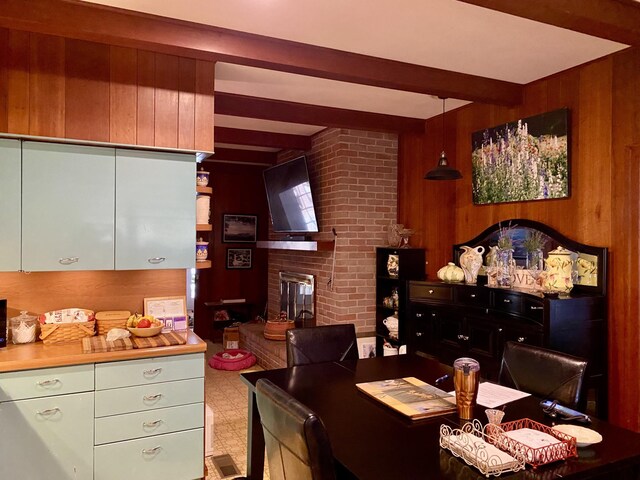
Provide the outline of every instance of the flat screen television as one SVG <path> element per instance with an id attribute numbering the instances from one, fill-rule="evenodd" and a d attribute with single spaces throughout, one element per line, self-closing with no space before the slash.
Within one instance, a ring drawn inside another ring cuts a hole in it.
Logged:
<path id="1" fill-rule="evenodd" d="M 317 233 L 318 229 L 308 172 L 306 157 L 302 156 L 263 170 L 263 175 L 271 218 L 274 232 L 282 233 Z"/>

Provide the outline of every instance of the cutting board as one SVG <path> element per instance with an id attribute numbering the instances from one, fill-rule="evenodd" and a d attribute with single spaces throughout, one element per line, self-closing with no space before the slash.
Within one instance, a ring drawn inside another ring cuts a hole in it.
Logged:
<path id="1" fill-rule="evenodd" d="M 98 353 L 123 350 L 129 350 L 134 348 L 131 338 L 120 339 L 113 341 L 107 341 L 105 335 L 98 335 L 100 336 L 86 337 L 82 338 L 82 345 L 83 353 Z"/>
<path id="2" fill-rule="evenodd" d="M 163 333 L 150 337 L 138 337 L 132 336 L 131 338 L 135 348 L 141 348 L 158 347 L 176 345 L 181 345 L 186 343 L 187 332 L 169 332 L 167 333 Z"/>

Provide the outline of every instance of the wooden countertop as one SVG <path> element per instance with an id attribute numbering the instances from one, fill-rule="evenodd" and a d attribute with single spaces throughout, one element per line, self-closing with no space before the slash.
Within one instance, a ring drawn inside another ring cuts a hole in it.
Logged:
<path id="1" fill-rule="evenodd" d="M 97 353 L 83 353 L 81 342 L 57 345 L 51 344 L 46 345 L 40 341 L 34 343 L 14 345 L 10 344 L 5 348 L 0 348 L 0 372 L 5 372 L 91 363 L 96 363 L 183 354 L 205 352 L 207 347 L 206 343 L 195 334 L 189 330 L 186 344 L 180 345 Z"/>

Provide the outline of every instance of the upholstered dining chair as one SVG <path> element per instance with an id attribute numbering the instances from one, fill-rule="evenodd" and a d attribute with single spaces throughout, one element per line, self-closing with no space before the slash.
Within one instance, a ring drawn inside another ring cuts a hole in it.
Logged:
<path id="1" fill-rule="evenodd" d="M 289 329 L 286 333 L 287 366 L 290 367 L 315 363 L 358 359 L 358 354 L 355 327 L 352 323 L 335 325 L 321 326 Z"/>
<path id="2" fill-rule="evenodd" d="M 267 379 L 259 379 L 256 384 L 256 400 L 264 434 L 270 476 L 270 480 L 334 480 L 336 476 L 332 451 L 328 435 L 320 418 L 311 410 Z"/>
<path id="3" fill-rule="evenodd" d="M 510 341 L 505 343 L 499 375 L 499 384 L 530 393 L 545 399 L 555 400 L 562 405 L 575 409 L 582 409 L 586 406 L 585 387 L 585 377 L 587 366 L 587 360 L 557 351 Z"/>

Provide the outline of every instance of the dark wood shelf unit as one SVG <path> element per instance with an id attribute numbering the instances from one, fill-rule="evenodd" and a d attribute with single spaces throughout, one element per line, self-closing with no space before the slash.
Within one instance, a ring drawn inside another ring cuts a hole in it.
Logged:
<path id="1" fill-rule="evenodd" d="M 255 244 L 257 248 L 263 248 L 285 250 L 312 251 L 331 251 L 334 247 L 334 241 L 259 241 Z"/>

